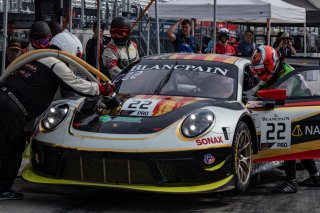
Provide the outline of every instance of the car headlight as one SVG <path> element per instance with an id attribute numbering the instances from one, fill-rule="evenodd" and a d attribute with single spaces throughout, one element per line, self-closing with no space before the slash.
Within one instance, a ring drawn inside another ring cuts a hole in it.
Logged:
<path id="1" fill-rule="evenodd" d="M 69 108 L 68 104 L 59 104 L 61 105 L 57 105 L 50 107 L 51 108 L 47 111 L 42 120 L 42 126 L 46 129 L 51 130 L 59 125 L 64 119 L 67 115 L 69 110 Z"/>
<path id="2" fill-rule="evenodd" d="M 191 138 L 198 136 L 205 132 L 213 123 L 215 119 L 215 118 L 214 114 L 210 111 L 205 109 L 201 109 L 194 112 L 187 116 L 183 122 L 181 126 L 181 130 L 182 134 L 186 137 Z"/>

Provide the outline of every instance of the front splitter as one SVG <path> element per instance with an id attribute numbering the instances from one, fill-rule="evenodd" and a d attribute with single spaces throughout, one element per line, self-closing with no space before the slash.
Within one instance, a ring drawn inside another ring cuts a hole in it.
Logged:
<path id="1" fill-rule="evenodd" d="M 231 175 L 219 181 L 213 183 L 201 185 L 191 186 L 169 186 L 139 185 L 132 185 L 110 184 L 103 184 L 86 182 L 74 181 L 62 179 L 56 179 L 44 177 L 38 175 L 33 172 L 31 168 L 31 164 L 30 163 L 25 166 L 22 172 L 22 178 L 26 180 L 31 182 L 47 184 L 64 185 L 79 185 L 88 186 L 103 187 L 119 189 L 134 190 L 154 192 L 173 193 L 197 193 L 208 192 L 229 190 L 229 189 L 234 187 L 234 177 L 235 176 Z"/>

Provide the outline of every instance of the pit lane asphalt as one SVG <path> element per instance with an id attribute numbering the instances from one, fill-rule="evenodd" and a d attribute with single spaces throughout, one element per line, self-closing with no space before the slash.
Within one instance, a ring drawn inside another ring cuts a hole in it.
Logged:
<path id="1" fill-rule="evenodd" d="M 230 192 L 203 194 L 160 194 L 140 192 L 117 191 L 98 188 L 67 186 L 54 186 L 30 183 L 18 178 L 14 186 L 15 190 L 25 193 L 25 199 L 17 201 L 0 201 L 0 213 L 29 213 L 33 212 L 42 213 L 64 213 L 75 212 L 79 213 L 86 212 L 168 212 L 246 212 L 278 212 L 287 213 L 297 212 L 320 213 L 320 188 L 307 188 L 299 187 L 298 193 L 285 195 L 281 194 L 273 194 L 269 191 L 284 179 L 284 171 L 277 169 L 272 170 L 272 171 L 261 173 L 261 180 L 259 184 L 253 184 L 246 193 L 241 194 Z M 307 177 L 307 171 L 298 171 L 298 178 L 301 179 Z M 317 166 L 320 170 L 320 161 L 317 161 Z"/>

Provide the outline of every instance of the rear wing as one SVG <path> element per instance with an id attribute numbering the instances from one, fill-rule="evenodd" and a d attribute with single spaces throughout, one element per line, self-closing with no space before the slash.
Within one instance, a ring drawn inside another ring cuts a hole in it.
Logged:
<path id="1" fill-rule="evenodd" d="M 308 57 L 291 57 L 289 58 L 285 58 L 284 61 L 290 65 L 296 68 L 302 67 L 305 66 L 319 66 L 320 64 L 320 58 Z"/>

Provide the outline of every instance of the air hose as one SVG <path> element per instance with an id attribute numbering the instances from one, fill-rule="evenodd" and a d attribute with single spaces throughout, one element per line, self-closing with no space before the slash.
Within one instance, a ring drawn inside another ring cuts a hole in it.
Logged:
<path id="1" fill-rule="evenodd" d="M 1 81 L 7 78 L 10 74 L 16 70 L 17 70 L 26 64 L 39 59 L 49 57 L 53 57 L 65 62 L 79 69 L 80 72 L 87 76 L 89 80 L 93 81 L 98 83 L 96 79 L 92 74 L 93 74 L 97 76 L 103 81 L 107 83 L 111 83 L 111 81 L 102 73 L 98 70 L 87 63 L 76 56 L 66 51 L 57 50 L 53 49 L 40 49 L 36 50 L 33 50 L 20 56 L 13 61 L 7 68 L 3 73 L 1 77 L 0 76 L 0 81 Z"/>
<path id="2" fill-rule="evenodd" d="M 91 74 L 93 74 L 100 78 L 103 81 L 107 83 L 112 83 L 104 74 L 81 59 L 67 51 L 64 51 L 52 49 L 39 49 L 37 50 L 33 50 L 22 55 L 15 59 L 7 68 L 2 74 L 0 78 L 0 82 L 7 78 L 13 72 L 19 69 L 25 65 L 31 62 L 42 58 L 53 57 L 65 62 L 77 68 L 81 72 L 88 77 L 88 79 L 94 82 L 99 83 L 97 79 Z M 121 104 L 121 100 L 117 97 L 115 92 L 107 98 L 105 104 L 109 110 L 117 109 L 115 110 L 118 111 Z"/>

